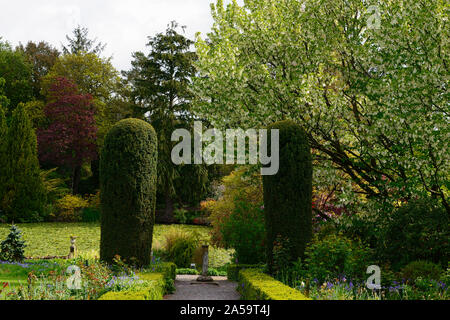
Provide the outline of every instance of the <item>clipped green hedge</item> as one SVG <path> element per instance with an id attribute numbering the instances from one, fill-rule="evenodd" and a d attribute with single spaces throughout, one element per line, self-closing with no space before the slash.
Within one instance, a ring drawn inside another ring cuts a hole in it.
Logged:
<path id="1" fill-rule="evenodd" d="M 196 269 L 182 268 L 177 268 L 176 271 L 177 275 L 198 275 L 202 274 L 202 272 Z M 208 276 L 227 276 L 227 272 L 225 271 L 220 271 L 214 268 L 208 268 Z"/>
<path id="2" fill-rule="evenodd" d="M 109 292 L 101 296 L 98 300 L 162 300 L 165 293 L 166 284 L 165 275 L 162 273 L 146 273 L 138 274 L 139 278 L 145 282 L 145 286 L 139 290 L 134 290 L 132 289 L 123 291 L 115 292 Z"/>
<path id="3" fill-rule="evenodd" d="M 244 269 L 258 268 L 262 268 L 261 267 L 260 265 L 246 264 L 231 264 L 227 266 L 227 276 L 230 281 L 239 281 L 239 272 Z"/>
<path id="4" fill-rule="evenodd" d="M 123 261 L 140 267 L 149 265 L 150 261 L 155 213 L 157 174 L 157 136 L 152 126 L 146 122 L 138 119 L 124 119 L 113 126 L 106 136 L 102 150 L 100 160 L 101 236 L 100 247 L 100 259 L 111 264 L 115 256 L 119 255 Z"/>
<path id="5" fill-rule="evenodd" d="M 177 267 L 175 263 L 171 262 L 160 262 L 162 263 L 154 264 L 150 265 L 148 269 L 152 270 L 150 271 L 152 272 L 161 273 L 163 274 L 165 279 L 171 280 L 175 280 L 177 274 L 176 269 L 177 271 Z"/>
<path id="6" fill-rule="evenodd" d="M 241 300 L 311 300 L 298 291 L 276 280 L 258 269 L 244 269 L 239 272 L 239 279 L 238 292 L 242 295 Z"/>
<path id="7" fill-rule="evenodd" d="M 264 207 L 266 227 L 266 240 L 267 260 L 270 274 L 276 269 L 283 268 L 286 261 L 278 261 L 275 250 L 288 250 L 289 262 L 294 262 L 304 255 L 304 251 L 312 236 L 312 176 L 313 172 L 311 151 L 306 132 L 298 125 L 292 121 L 288 120 L 275 123 L 269 126 L 267 130 L 279 130 L 279 170 L 277 174 L 263 176 L 264 201 Z M 272 146 L 267 146 L 270 151 Z M 269 145 L 272 139 L 268 139 Z"/>

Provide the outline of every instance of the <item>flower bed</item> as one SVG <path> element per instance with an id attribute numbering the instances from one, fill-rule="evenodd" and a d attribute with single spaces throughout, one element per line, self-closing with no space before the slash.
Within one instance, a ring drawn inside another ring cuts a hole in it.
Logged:
<path id="1" fill-rule="evenodd" d="M 129 284 L 129 289 L 120 291 L 112 291 L 108 292 L 99 298 L 99 300 L 162 300 L 163 297 L 166 291 L 165 277 L 163 273 L 147 273 L 139 274 L 130 280 L 126 280 Z M 118 281 L 124 281 L 119 279 Z"/>

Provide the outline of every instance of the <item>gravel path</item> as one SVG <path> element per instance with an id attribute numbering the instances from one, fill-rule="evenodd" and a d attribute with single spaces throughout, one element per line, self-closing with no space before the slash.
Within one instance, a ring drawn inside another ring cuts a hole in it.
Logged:
<path id="1" fill-rule="evenodd" d="M 239 300 L 241 295 L 236 291 L 237 283 L 228 281 L 226 277 L 212 277 L 214 281 L 211 283 L 200 283 L 195 280 L 199 277 L 195 275 L 177 275 L 175 282 L 176 289 L 175 293 L 164 297 L 165 300 Z"/>

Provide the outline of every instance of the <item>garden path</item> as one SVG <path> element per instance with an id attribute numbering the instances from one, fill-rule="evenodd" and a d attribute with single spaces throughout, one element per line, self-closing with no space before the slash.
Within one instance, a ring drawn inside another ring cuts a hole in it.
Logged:
<path id="1" fill-rule="evenodd" d="M 176 290 L 174 294 L 168 295 L 163 298 L 166 300 L 240 300 L 240 294 L 236 291 L 237 283 L 233 282 L 227 280 L 227 277 L 212 277 L 214 281 L 211 283 L 200 283 L 195 280 L 199 277 L 196 275 L 177 275 L 175 282 L 175 286 Z"/>

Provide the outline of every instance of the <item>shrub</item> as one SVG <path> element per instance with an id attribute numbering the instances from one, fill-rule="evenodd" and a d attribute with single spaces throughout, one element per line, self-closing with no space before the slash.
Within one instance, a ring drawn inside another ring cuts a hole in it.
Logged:
<path id="1" fill-rule="evenodd" d="M 264 214 L 260 204 L 255 204 L 247 202 L 242 198 L 236 198 L 235 205 L 233 210 L 229 217 L 223 221 L 220 227 L 225 247 L 236 249 L 234 255 L 236 260 L 240 263 L 247 264 L 256 264 L 265 261 L 265 231 Z"/>
<path id="2" fill-rule="evenodd" d="M 176 277 L 176 266 L 174 263 L 170 262 L 159 262 L 157 263 L 151 264 L 148 269 L 152 271 L 153 273 L 155 272 L 163 274 L 164 280 L 164 285 L 165 293 L 171 293 L 175 291 L 174 281 Z"/>
<path id="3" fill-rule="evenodd" d="M 307 276 L 311 279 L 316 279 L 321 283 L 324 281 L 334 279 L 343 276 L 355 280 L 365 279 L 367 267 L 371 264 L 371 257 L 372 253 L 370 249 L 358 241 L 351 240 L 343 236 L 333 234 L 321 239 L 315 238 L 305 251 L 305 260 Z"/>
<path id="4" fill-rule="evenodd" d="M 138 274 L 135 278 L 138 280 L 133 280 L 131 285 L 125 290 L 119 291 L 111 291 L 105 294 L 98 299 L 101 300 L 162 300 L 165 293 L 165 282 L 163 274 L 159 273 L 153 273 L 151 274 Z"/>
<path id="5" fill-rule="evenodd" d="M 217 201 L 211 200 L 202 204 L 202 208 L 210 213 L 209 219 L 212 225 L 211 240 L 214 245 L 221 247 L 225 247 L 226 245 L 223 240 L 223 236 L 222 227 L 233 213 L 237 202 L 245 201 L 249 204 L 260 206 L 263 200 L 261 178 L 259 173 L 249 171 L 248 167 L 242 166 L 227 176 L 222 179 L 223 187 L 223 194 Z"/>
<path id="6" fill-rule="evenodd" d="M 449 260 L 450 248 L 449 242 L 450 236 L 450 216 L 442 205 L 437 200 L 431 199 L 420 199 L 411 202 L 395 210 L 389 215 L 383 219 L 384 225 L 377 246 L 378 255 L 383 259 L 390 261 L 394 269 L 399 269 L 410 262 L 420 260 L 430 261 L 445 266 Z"/>
<path id="7" fill-rule="evenodd" d="M 197 269 L 185 268 L 177 268 L 176 271 L 177 275 L 199 275 L 200 273 Z"/>
<path id="8" fill-rule="evenodd" d="M 180 268 L 182 269 L 177 269 L 176 271 L 178 275 L 199 275 L 202 273 L 196 269 L 184 268 Z M 227 276 L 227 272 L 223 271 L 220 271 L 214 268 L 209 268 L 208 271 L 208 276 Z"/>
<path id="9" fill-rule="evenodd" d="M 441 275 L 442 270 L 440 266 L 428 261 L 413 261 L 403 268 L 401 273 L 403 278 L 406 280 L 415 280 L 420 277 L 421 278 L 429 280 L 439 280 Z"/>
<path id="10" fill-rule="evenodd" d="M 95 208 L 86 208 L 82 210 L 82 214 L 81 221 L 84 222 L 96 222 L 100 221 L 101 213 L 99 209 Z"/>
<path id="11" fill-rule="evenodd" d="M 65 184 L 63 176 L 57 172 L 57 167 L 49 170 L 41 170 L 41 176 L 47 196 L 48 205 L 52 205 L 56 203 L 58 199 L 62 198 L 66 195 L 70 193 L 70 189 Z M 49 213 L 53 213 L 52 211 Z"/>
<path id="12" fill-rule="evenodd" d="M 278 274 L 283 272 L 292 265 L 291 256 L 290 258 L 291 247 L 289 238 L 284 237 L 284 238 L 278 235 L 274 242 L 273 249 L 273 257 L 272 274 Z"/>
<path id="13" fill-rule="evenodd" d="M 177 230 L 173 230 L 165 235 L 166 242 L 165 247 L 165 258 L 169 261 L 175 263 L 178 268 L 188 268 L 193 260 L 194 253 L 199 246 L 199 242 L 196 234 L 192 234 L 184 232 Z"/>
<path id="14" fill-rule="evenodd" d="M 442 273 L 440 277 L 440 281 L 447 285 L 448 287 L 450 284 L 450 263 L 449 261 L 448 267 Z"/>
<path id="15" fill-rule="evenodd" d="M 193 223 L 195 219 L 199 217 L 199 213 L 196 211 L 190 211 L 183 208 L 179 208 L 179 209 L 174 210 L 174 215 L 176 219 L 177 222 L 183 224 L 189 224 Z"/>
<path id="16" fill-rule="evenodd" d="M 25 247 L 26 247 L 25 243 L 22 239 L 22 233 L 15 225 L 11 225 L 10 232 L 6 239 L 0 243 L 0 260 L 11 262 L 21 262 L 25 260 L 24 251 Z"/>
<path id="17" fill-rule="evenodd" d="M 50 217 L 53 220 L 59 222 L 77 222 L 82 220 L 82 210 L 88 206 L 88 201 L 85 200 L 78 196 L 72 195 L 67 195 L 60 199 L 56 203 L 56 214 L 51 214 Z"/>
<path id="18" fill-rule="evenodd" d="M 92 194 L 87 197 L 87 199 L 89 207 L 84 209 L 82 212 L 82 222 L 96 222 L 100 221 L 101 214 L 100 207 L 100 192 L 95 193 L 97 194 Z"/>
<path id="19" fill-rule="evenodd" d="M 248 269 L 257 268 L 261 269 L 261 266 L 259 265 L 236 264 L 235 264 L 229 264 L 227 267 L 227 274 L 228 280 L 233 281 L 238 281 L 239 279 L 239 273 L 241 270 Z"/>
<path id="20" fill-rule="evenodd" d="M 174 210 L 174 215 L 177 221 L 182 224 L 186 224 L 188 221 L 189 220 L 187 216 L 188 211 L 183 208 L 179 208 L 179 209 Z"/>
<path id="21" fill-rule="evenodd" d="M 276 175 L 268 176 L 263 176 L 264 199 L 267 240 L 267 260 L 270 273 L 272 272 L 273 262 L 273 246 L 278 235 L 289 240 L 290 248 L 290 257 L 292 262 L 303 256 L 304 251 L 312 236 L 312 164 L 310 147 L 305 132 L 292 121 L 282 121 L 269 126 L 267 130 L 279 130 L 279 170 Z M 271 138 L 268 137 L 268 150 L 271 150 Z"/>
<path id="22" fill-rule="evenodd" d="M 105 139 L 100 162 L 101 210 L 101 236 L 100 255 L 102 260 L 111 262 L 116 253 L 127 261 L 134 260 L 138 266 L 148 265 L 150 261 L 155 212 L 157 149 L 157 139 L 156 134 L 152 126 L 144 121 L 136 119 L 127 119 L 119 122 L 109 131 Z"/>
<path id="23" fill-rule="evenodd" d="M 238 290 L 241 294 L 243 300 L 310 300 L 299 291 L 283 284 L 268 275 L 257 269 L 247 269 L 239 271 L 239 279 Z"/>

